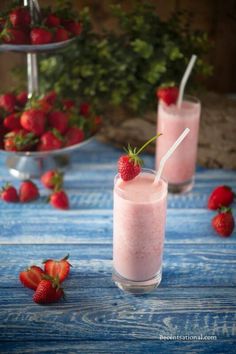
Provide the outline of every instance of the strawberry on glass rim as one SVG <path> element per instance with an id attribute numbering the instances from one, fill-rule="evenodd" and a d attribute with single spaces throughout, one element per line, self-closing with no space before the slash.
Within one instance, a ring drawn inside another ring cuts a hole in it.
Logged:
<path id="1" fill-rule="evenodd" d="M 156 94 L 157 98 L 158 98 L 163 101 L 167 105 L 176 104 L 177 99 L 178 97 L 179 91 L 177 87 L 161 87 L 157 89 Z"/>
<path id="2" fill-rule="evenodd" d="M 125 150 L 127 154 L 120 157 L 118 161 L 118 174 L 119 172 L 121 178 L 125 181 L 129 181 L 135 178 L 141 171 L 142 165 L 143 165 L 143 161 L 139 156 L 139 155 L 147 146 L 148 145 L 155 140 L 161 135 L 162 135 L 160 132 L 159 134 L 150 139 L 137 151 L 137 148 L 132 149 L 130 145 L 129 144 L 127 150 L 125 147 L 124 151 Z"/>

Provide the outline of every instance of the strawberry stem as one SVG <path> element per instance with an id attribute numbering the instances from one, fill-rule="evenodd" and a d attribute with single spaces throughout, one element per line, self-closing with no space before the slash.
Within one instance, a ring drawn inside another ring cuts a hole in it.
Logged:
<path id="1" fill-rule="evenodd" d="M 160 136 L 163 134 L 161 133 L 158 134 L 152 138 L 150 139 L 140 148 L 136 154 L 137 155 L 146 148 L 147 144 L 148 145 L 155 140 Z"/>

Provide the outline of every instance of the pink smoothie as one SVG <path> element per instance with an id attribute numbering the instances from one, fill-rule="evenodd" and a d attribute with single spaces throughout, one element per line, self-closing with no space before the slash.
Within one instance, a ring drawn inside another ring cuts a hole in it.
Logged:
<path id="1" fill-rule="evenodd" d="M 179 184 L 191 180 L 194 175 L 196 162 L 197 153 L 198 135 L 200 116 L 201 106 L 199 101 L 187 97 L 183 102 L 182 106 L 179 110 L 176 105 L 167 106 L 163 101 L 159 101 L 158 113 L 157 130 L 158 132 L 164 135 L 157 139 L 156 152 L 156 168 L 157 170 L 162 157 L 176 140 L 186 127 L 190 128 L 190 132 L 173 154 L 166 162 L 163 173 L 163 177 L 171 184 Z"/>
<path id="2" fill-rule="evenodd" d="M 113 265 L 116 272 L 124 278 L 135 281 L 143 281 L 148 280 L 155 276 L 157 272 L 161 270 L 163 249 L 165 230 L 166 210 L 167 188 L 167 183 L 162 179 L 157 185 L 153 184 L 154 178 L 154 174 L 152 170 L 147 171 L 141 173 L 134 179 L 128 182 L 124 182 L 121 178 L 117 177 L 115 181 L 114 192 L 114 210 L 113 233 Z"/>

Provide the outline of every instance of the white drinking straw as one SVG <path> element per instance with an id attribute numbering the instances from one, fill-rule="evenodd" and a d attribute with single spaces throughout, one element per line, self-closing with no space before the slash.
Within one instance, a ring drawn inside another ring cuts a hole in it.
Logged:
<path id="1" fill-rule="evenodd" d="M 175 142 L 167 152 L 162 158 L 160 162 L 159 168 L 156 175 L 154 182 L 156 184 L 158 183 L 160 178 L 163 171 L 164 166 L 166 162 L 176 149 L 186 136 L 190 131 L 190 129 L 188 128 L 186 128 Z"/>
<path id="2" fill-rule="evenodd" d="M 184 91 L 185 89 L 186 84 L 188 79 L 190 75 L 194 65 L 197 58 L 197 57 L 194 53 L 191 58 L 183 76 L 181 81 L 180 86 L 179 93 L 177 101 L 177 107 L 180 108 L 182 104 Z"/>

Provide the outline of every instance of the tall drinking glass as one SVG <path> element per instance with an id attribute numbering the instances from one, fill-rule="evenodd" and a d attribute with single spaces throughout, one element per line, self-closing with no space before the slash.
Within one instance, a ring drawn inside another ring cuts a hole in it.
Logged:
<path id="1" fill-rule="evenodd" d="M 167 194 L 167 182 L 162 178 L 158 183 L 154 185 L 155 171 L 144 169 L 137 177 L 130 181 L 126 182 L 121 179 L 119 175 L 115 176 L 114 187 L 113 236 L 113 279 L 117 285 L 121 289 L 135 294 L 149 292 L 160 284 L 162 276 L 162 259 L 165 233 Z"/>
<path id="2" fill-rule="evenodd" d="M 176 140 L 183 130 L 188 127 L 191 131 L 179 147 L 168 160 L 165 165 L 163 172 L 163 176 L 168 182 L 168 190 L 173 193 L 179 193 L 186 192 L 192 189 L 194 182 L 194 178 L 196 163 L 197 153 L 198 137 L 200 117 L 201 107 L 201 103 L 197 98 L 189 96 L 185 96 L 180 108 L 173 104 L 168 106 L 161 100 L 159 100 L 158 110 L 157 125 L 158 132 L 162 132 L 163 136 L 157 140 L 156 149 L 156 169 L 158 169 L 161 158 Z"/>

